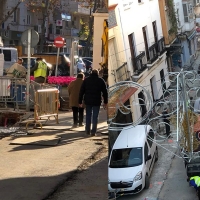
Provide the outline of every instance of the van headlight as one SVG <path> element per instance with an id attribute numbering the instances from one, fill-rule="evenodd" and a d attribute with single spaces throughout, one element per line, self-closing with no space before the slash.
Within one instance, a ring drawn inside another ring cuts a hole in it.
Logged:
<path id="1" fill-rule="evenodd" d="M 142 178 L 142 172 L 140 172 L 142 171 L 138 172 L 134 179 L 135 182 L 141 180 Z"/>

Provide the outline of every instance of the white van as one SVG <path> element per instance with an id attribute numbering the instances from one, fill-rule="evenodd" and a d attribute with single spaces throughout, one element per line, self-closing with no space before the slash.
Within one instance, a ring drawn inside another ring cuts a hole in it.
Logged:
<path id="1" fill-rule="evenodd" d="M 129 126 L 124 128 L 119 135 L 114 144 L 109 158 L 108 167 L 108 190 L 111 192 L 121 191 L 125 194 L 135 194 L 141 192 L 145 188 L 149 188 L 150 182 L 150 175 L 152 171 L 154 164 L 158 159 L 158 152 L 157 145 L 152 141 L 156 137 L 153 130 L 150 125 L 139 125 L 135 126 Z"/>
<path id="2" fill-rule="evenodd" d="M 8 47 L 1 47 L 0 45 L 0 54 L 3 53 L 4 57 L 4 69 L 6 69 L 13 65 L 13 64 L 17 62 L 18 58 L 18 52 L 16 48 Z"/>

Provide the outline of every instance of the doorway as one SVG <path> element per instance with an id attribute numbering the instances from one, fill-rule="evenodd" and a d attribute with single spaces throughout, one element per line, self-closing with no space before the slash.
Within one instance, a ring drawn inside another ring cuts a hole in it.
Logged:
<path id="1" fill-rule="evenodd" d="M 140 109 L 142 117 L 147 113 L 147 110 L 145 101 L 145 97 L 143 92 L 142 90 L 139 94 L 138 92 L 138 96 L 140 107 Z"/>

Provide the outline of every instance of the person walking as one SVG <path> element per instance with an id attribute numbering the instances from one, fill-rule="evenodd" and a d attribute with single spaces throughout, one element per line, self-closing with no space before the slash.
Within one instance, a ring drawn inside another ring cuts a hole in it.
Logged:
<path id="1" fill-rule="evenodd" d="M 194 176 L 189 178 L 188 177 L 189 185 L 195 188 L 196 190 L 197 195 L 199 200 L 200 200 L 200 177 L 198 176 Z"/>
<path id="2" fill-rule="evenodd" d="M 89 77 L 88 77 L 84 80 L 80 90 L 79 97 L 79 106 L 82 107 L 83 105 L 83 101 L 84 101 L 86 108 L 86 126 L 85 130 L 87 135 L 91 135 L 92 136 L 97 135 L 97 128 L 98 118 L 102 97 L 103 96 L 104 105 L 103 106 L 105 110 L 107 108 L 108 98 L 108 94 L 106 85 L 105 81 L 101 78 L 99 76 L 99 71 L 95 69 L 93 69 Z M 91 127 L 91 121 L 92 123 L 92 130 Z"/>
<path id="3" fill-rule="evenodd" d="M 84 112 L 84 107 L 79 107 L 79 101 L 78 103 L 79 98 L 79 94 L 81 86 L 83 82 L 84 78 L 85 77 L 83 73 L 79 73 L 77 76 L 77 79 L 71 82 L 68 87 L 67 89 L 69 94 L 69 105 L 72 109 L 73 113 L 73 124 L 72 128 L 76 128 L 79 124 L 79 127 L 84 126 L 83 124 Z"/>
<path id="4" fill-rule="evenodd" d="M 36 61 L 37 61 L 35 65 L 35 66 L 30 69 L 30 74 L 34 73 L 34 81 L 38 83 L 45 83 L 46 81 L 47 73 L 47 69 L 48 71 L 47 65 L 43 60 L 42 58 L 37 58 Z"/>
<path id="5" fill-rule="evenodd" d="M 172 138 L 173 137 L 169 134 L 171 133 L 170 128 L 170 123 L 169 116 L 167 108 L 164 108 L 164 110 L 162 114 L 163 114 L 163 122 L 165 123 L 166 133 L 166 134 L 168 138 Z"/>

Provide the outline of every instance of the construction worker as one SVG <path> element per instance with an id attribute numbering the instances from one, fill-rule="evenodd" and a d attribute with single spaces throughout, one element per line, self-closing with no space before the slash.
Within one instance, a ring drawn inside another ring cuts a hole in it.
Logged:
<path id="1" fill-rule="evenodd" d="M 198 176 L 194 176 L 189 178 L 188 177 L 189 183 L 189 185 L 195 188 L 197 193 L 197 195 L 199 199 L 200 200 L 200 177 Z"/>
<path id="2" fill-rule="evenodd" d="M 18 62 L 15 63 L 10 67 L 6 70 L 6 75 L 11 77 L 20 78 L 25 78 L 26 76 L 27 69 L 22 65 L 23 61 L 23 59 L 22 58 L 18 58 Z"/>
<path id="3" fill-rule="evenodd" d="M 36 61 L 37 61 L 34 67 L 31 68 L 30 73 L 33 73 L 34 71 L 34 81 L 38 83 L 45 83 L 46 81 L 47 72 L 48 68 L 47 70 L 47 65 L 43 60 L 42 58 L 37 58 Z"/>

